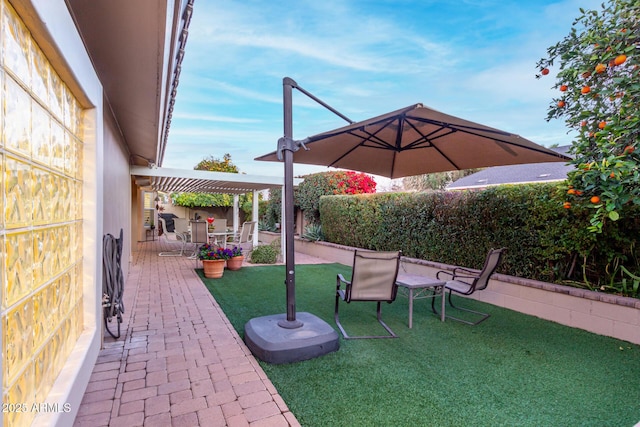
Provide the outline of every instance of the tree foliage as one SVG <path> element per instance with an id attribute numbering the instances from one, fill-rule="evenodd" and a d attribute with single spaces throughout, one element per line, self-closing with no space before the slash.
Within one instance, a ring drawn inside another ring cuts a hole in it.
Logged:
<path id="1" fill-rule="evenodd" d="M 303 181 L 298 187 L 296 195 L 297 204 L 305 213 L 305 217 L 313 223 L 319 223 L 319 200 L 322 195 L 348 195 L 375 193 L 376 187 L 376 181 L 370 176 L 361 172 L 345 171 L 329 171 L 305 176 Z"/>
<path id="2" fill-rule="evenodd" d="M 187 192 L 171 194 L 172 204 L 178 206 L 182 206 L 190 208 L 218 206 L 227 207 L 233 206 L 233 197 L 228 194 L 193 193 Z"/>
<path id="3" fill-rule="evenodd" d="M 189 208 L 219 206 L 224 207 L 229 207 L 233 206 L 233 196 L 229 194 L 193 193 L 184 192 L 182 193 L 172 193 L 171 198 L 174 205 L 187 207 Z M 200 170 L 216 172 L 239 173 L 238 168 L 231 161 L 231 155 L 226 152 L 221 160 L 212 156 L 206 157 L 195 166 L 193 170 Z M 246 195 L 241 195 L 240 206 L 244 207 L 246 199 Z"/>
<path id="4" fill-rule="evenodd" d="M 231 156 L 229 153 L 225 153 L 222 160 L 221 160 L 212 156 L 207 157 L 198 163 L 194 168 L 196 170 L 202 170 L 216 172 L 220 172 L 239 173 L 238 167 L 231 162 Z"/>
<path id="5" fill-rule="evenodd" d="M 580 10 L 581 14 L 574 22 L 569 35 L 547 50 L 548 57 L 539 60 L 540 77 L 549 74 L 549 69 L 557 64 L 558 69 L 555 87 L 560 92 L 550 105 L 547 120 L 563 118 L 570 129 L 578 132 L 572 148 L 576 170 L 569 175 L 567 200 L 564 205 L 569 209 L 574 204 L 586 205 L 593 209 L 589 229 L 594 232 L 601 232 L 607 221 L 614 221 L 627 216 L 631 206 L 640 204 L 640 174 L 638 166 L 639 154 L 637 150 L 640 137 L 640 44 L 640 3 L 636 0 L 612 0 L 602 5 L 600 10 Z"/>
<path id="6" fill-rule="evenodd" d="M 281 223 L 282 197 L 282 189 L 278 188 L 269 190 L 269 199 L 264 209 L 264 212 L 260 219 L 264 228 L 272 231 L 276 231 L 275 223 Z"/>
<path id="7" fill-rule="evenodd" d="M 473 173 L 479 171 L 479 169 L 470 169 L 466 170 L 459 170 L 421 175 L 407 177 L 403 178 L 403 185 L 405 190 L 425 191 L 430 190 L 443 190 L 448 184 Z"/>

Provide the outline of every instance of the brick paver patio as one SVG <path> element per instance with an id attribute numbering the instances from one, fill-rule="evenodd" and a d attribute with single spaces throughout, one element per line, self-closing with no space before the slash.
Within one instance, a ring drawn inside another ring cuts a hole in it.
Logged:
<path id="1" fill-rule="evenodd" d="M 296 426 L 300 425 L 204 285 L 195 273 L 196 261 L 185 257 L 158 257 L 159 252 L 175 249 L 163 239 L 159 241 L 138 243 L 125 285 L 125 317 L 120 338 L 115 340 L 105 332 L 104 346 L 99 355 L 75 422 L 75 427 L 124 426 Z M 297 263 L 323 261 L 298 254 Z"/>

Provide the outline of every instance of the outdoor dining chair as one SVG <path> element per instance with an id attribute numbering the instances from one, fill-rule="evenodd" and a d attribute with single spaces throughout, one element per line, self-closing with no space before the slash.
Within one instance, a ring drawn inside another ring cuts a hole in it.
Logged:
<path id="1" fill-rule="evenodd" d="M 345 339 L 368 338 L 396 338 L 396 334 L 385 324 L 381 317 L 381 306 L 382 302 L 392 303 L 396 298 L 398 287 L 396 282 L 400 261 L 401 251 L 388 252 L 362 251 L 356 250 L 354 254 L 354 261 L 352 271 L 352 279 L 348 282 L 341 273 L 337 275 L 337 282 L 334 319 L 337 325 Z M 339 308 L 340 300 L 349 303 L 356 301 L 364 301 L 377 302 L 377 320 L 390 335 L 349 336 L 346 332 L 339 320 Z M 341 289 L 344 283 L 345 288 Z"/>
<path id="2" fill-rule="evenodd" d="M 191 243 L 194 244 L 194 251 L 189 257 L 197 260 L 198 252 L 199 247 L 204 244 L 209 243 L 208 231 L 208 223 L 205 221 L 191 221 Z"/>
<path id="3" fill-rule="evenodd" d="M 254 228 L 256 224 L 255 220 L 250 222 L 243 222 L 240 232 L 233 236 L 233 241 L 226 243 L 231 247 L 235 246 L 239 247 L 244 251 L 250 252 L 253 247 L 253 240 Z"/>
<path id="4" fill-rule="evenodd" d="M 448 300 L 450 306 L 459 310 L 476 314 L 481 316 L 478 320 L 474 322 L 462 319 L 446 314 L 447 318 L 471 325 L 477 325 L 491 316 L 489 314 L 453 305 L 451 293 L 454 292 L 464 295 L 470 295 L 477 291 L 483 290 L 488 286 L 489 280 L 499 265 L 506 247 L 499 249 L 491 249 L 486 258 L 482 270 L 478 271 L 457 267 L 450 271 L 439 271 L 436 275 L 437 279 L 446 281 L 445 290 L 449 290 Z M 432 310 L 437 313 L 433 298 L 432 300 Z"/>
<path id="5" fill-rule="evenodd" d="M 167 225 L 165 219 L 159 216 L 158 219 L 161 224 L 163 232 L 162 237 L 163 235 L 168 242 L 181 243 L 180 250 L 169 251 L 165 252 L 161 252 L 157 255 L 162 256 L 183 256 L 185 248 L 188 240 L 187 235 L 176 230 L 173 232 L 167 232 Z"/>

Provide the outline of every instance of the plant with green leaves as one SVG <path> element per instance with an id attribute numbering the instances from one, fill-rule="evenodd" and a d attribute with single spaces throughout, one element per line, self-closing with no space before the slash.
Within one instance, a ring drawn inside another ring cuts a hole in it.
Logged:
<path id="1" fill-rule="evenodd" d="M 322 227 L 319 223 L 317 224 L 311 224 L 306 227 L 302 236 L 301 237 L 308 240 L 313 241 L 320 241 L 325 239 L 322 231 Z"/>
<path id="2" fill-rule="evenodd" d="M 570 34 L 561 41 L 548 49 L 548 57 L 540 60 L 537 65 L 540 71 L 539 78 L 550 73 L 549 69 L 558 63 L 559 68 L 555 85 L 559 93 L 550 106 L 547 119 L 564 118 L 569 128 L 578 132 L 572 148 L 576 170 L 569 175 L 568 197 L 564 207 L 570 209 L 572 203 L 585 204 L 594 210 L 590 220 L 589 231 L 600 233 L 607 220 L 615 221 L 627 216 L 631 205 L 640 205 L 640 180 L 638 147 L 640 138 L 640 17 L 640 3 L 636 0 L 611 0 L 602 4 L 600 11 L 580 9 L 581 14 L 573 23 Z"/>
<path id="3" fill-rule="evenodd" d="M 203 170 L 207 171 L 220 172 L 239 173 L 238 167 L 231 162 L 231 156 L 229 153 L 225 153 L 222 160 L 211 156 L 205 158 L 196 165 L 195 170 Z"/>
<path id="4" fill-rule="evenodd" d="M 229 194 L 195 193 L 184 192 L 182 193 L 172 193 L 171 197 L 173 205 L 191 208 L 216 206 L 219 207 L 233 207 L 233 196 Z M 239 173 L 237 166 L 232 163 L 230 154 L 226 153 L 221 160 L 212 156 L 205 158 L 194 167 L 194 170 L 200 170 L 216 172 Z M 249 219 L 252 209 L 252 194 L 242 194 L 239 198 L 239 205 Z"/>
<path id="5" fill-rule="evenodd" d="M 375 193 L 376 187 L 376 182 L 372 177 L 364 173 L 348 171 L 331 171 L 312 174 L 304 177 L 304 181 L 298 186 L 296 197 L 298 204 L 303 211 L 306 219 L 313 223 L 319 223 L 320 219 L 319 208 L 320 197 L 324 195 L 350 195 Z"/>
<path id="6" fill-rule="evenodd" d="M 181 206 L 191 208 L 217 206 L 233 206 L 233 199 L 231 195 L 225 194 L 195 193 L 188 193 L 172 193 L 171 196 L 172 204 L 176 206 Z"/>
<path id="7" fill-rule="evenodd" d="M 251 253 L 250 258 L 250 262 L 256 264 L 273 264 L 277 261 L 277 257 L 279 252 L 278 249 L 271 245 L 262 245 L 254 248 Z"/>

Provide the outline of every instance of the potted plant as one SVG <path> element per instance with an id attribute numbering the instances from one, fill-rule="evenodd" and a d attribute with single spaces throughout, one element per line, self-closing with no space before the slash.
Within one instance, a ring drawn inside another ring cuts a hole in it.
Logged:
<path id="1" fill-rule="evenodd" d="M 204 244 L 199 247 L 198 253 L 198 257 L 203 263 L 205 277 L 210 278 L 219 278 L 223 276 L 225 262 L 232 257 L 232 252 L 230 249 L 226 249 L 208 244 Z"/>
<path id="2" fill-rule="evenodd" d="M 230 250 L 232 254 L 230 259 L 228 259 L 227 264 L 227 268 L 230 270 L 239 270 L 242 266 L 243 260 L 244 262 L 244 257 L 242 253 L 242 249 L 238 246 L 235 246 Z"/>

